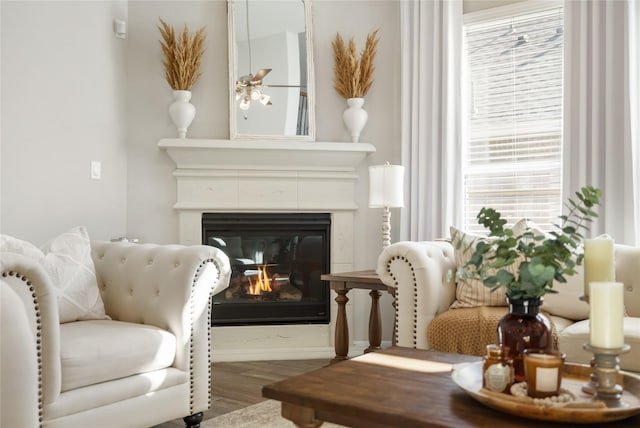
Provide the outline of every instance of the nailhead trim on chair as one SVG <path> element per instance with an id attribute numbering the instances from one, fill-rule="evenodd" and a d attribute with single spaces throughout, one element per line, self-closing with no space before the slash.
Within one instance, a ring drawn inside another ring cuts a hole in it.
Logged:
<path id="1" fill-rule="evenodd" d="M 394 299 L 394 303 L 393 305 L 396 309 L 395 314 L 395 324 L 397 327 L 398 323 L 398 317 L 397 304 L 399 293 L 398 282 L 396 278 L 392 274 L 390 266 L 392 261 L 396 259 L 396 257 L 392 257 L 388 264 L 387 265 L 387 270 L 388 274 L 392 277 L 396 286 L 395 288 Z M 395 342 L 397 345 L 398 341 L 398 332 L 396 327 L 395 336 Z"/>
<path id="2" fill-rule="evenodd" d="M 194 413 L 194 371 L 193 367 L 194 355 L 194 351 L 193 344 L 195 339 L 194 336 L 194 315 L 195 310 L 194 306 L 195 302 L 192 294 L 190 301 L 191 330 L 190 337 L 190 357 L 189 361 L 190 383 L 190 415 Z M 207 345 L 208 361 L 207 365 L 208 375 L 208 383 L 209 387 L 207 392 L 208 400 L 208 407 L 210 408 L 212 403 L 211 390 L 211 383 L 212 379 L 211 368 L 212 357 L 211 352 L 211 328 L 209 324 L 207 331 Z M 203 267 L 209 263 L 213 263 L 216 267 L 218 277 L 215 279 L 219 281 L 222 270 L 215 259 L 211 258 L 212 259 L 206 259 L 197 267 L 194 276 L 193 274 L 192 293 L 195 288 L 195 284 Z M 211 299 L 211 294 L 213 290 L 213 283 L 210 287 L 207 308 L 207 319 L 210 325 L 212 308 Z"/>
<path id="3" fill-rule="evenodd" d="M 209 323 L 207 331 L 208 353 L 208 363 L 207 367 L 208 369 L 208 373 L 209 385 L 213 384 L 211 367 L 212 362 L 211 343 L 212 338 L 211 335 L 211 328 L 212 306 L 212 300 L 210 295 L 209 297 L 207 307 L 207 319 Z M 212 407 L 211 387 L 209 387 L 208 400 L 208 408 Z M 218 269 L 218 273 L 221 273 L 220 269 Z M 219 280 L 219 274 L 218 277 Z"/>
<path id="4" fill-rule="evenodd" d="M 42 426 L 43 420 L 43 387 L 42 383 L 43 379 L 42 366 L 43 366 L 42 359 L 41 333 L 42 327 L 41 313 L 39 307 L 37 296 L 35 289 L 32 285 L 31 281 L 28 280 L 27 277 L 12 271 L 7 272 L 2 272 L 2 277 L 13 276 L 23 281 L 27 287 L 28 287 L 33 300 L 33 305 L 36 317 L 36 344 L 38 367 L 38 414 L 39 426 Z"/>
<path id="5" fill-rule="evenodd" d="M 407 263 L 411 271 L 412 277 L 414 299 L 413 316 L 413 327 L 412 331 L 413 335 L 413 347 L 417 348 L 417 303 L 415 297 L 417 294 L 417 282 L 414 267 L 405 256 L 394 256 L 389 259 L 387 266 L 387 273 L 392 277 L 395 284 L 394 307 L 396 307 L 395 316 L 395 325 L 398 326 L 398 317 L 397 304 L 399 292 L 398 282 L 397 278 L 393 275 L 390 267 L 393 262 L 397 260 Z M 398 330 L 396 327 L 395 342 L 398 343 Z"/>
<path id="6" fill-rule="evenodd" d="M 192 291 L 192 295 L 190 298 L 190 325 L 191 329 L 190 334 L 189 350 L 190 352 L 189 365 L 190 387 L 190 400 L 189 415 L 193 414 L 194 394 L 194 374 L 193 363 L 194 357 L 193 353 L 194 331 L 194 301 L 193 292 L 196 280 L 197 277 L 203 265 L 202 262 L 197 268 L 195 274 L 193 276 Z"/>

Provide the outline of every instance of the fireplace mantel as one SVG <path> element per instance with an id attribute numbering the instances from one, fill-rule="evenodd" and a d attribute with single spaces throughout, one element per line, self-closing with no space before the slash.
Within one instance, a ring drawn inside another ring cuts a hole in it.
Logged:
<path id="1" fill-rule="evenodd" d="M 364 143 L 291 141 L 257 140 L 180 139 L 179 139 L 163 139 L 158 142 L 158 147 L 166 151 L 176 164 L 178 169 L 253 170 L 301 170 L 306 171 L 313 170 L 352 171 L 369 154 L 375 152 L 375 148 L 372 144 Z"/>
<path id="2" fill-rule="evenodd" d="M 190 245 L 202 243 L 202 217 L 204 213 L 229 213 L 278 212 L 289 213 L 311 212 L 331 214 L 331 272 L 354 271 L 354 244 L 355 214 L 358 210 L 356 184 L 366 163 L 365 158 L 376 150 L 374 145 L 363 143 L 318 142 L 261 140 L 163 139 L 157 143 L 177 165 L 173 173 L 177 186 L 175 209 L 178 215 L 179 243 Z M 242 326 L 214 327 L 212 358 L 217 361 L 299 358 L 328 358 L 333 356 L 336 304 L 332 302 L 330 324 Z M 358 346 L 349 346 L 357 354 Z M 351 305 L 347 304 L 347 313 L 351 312 Z"/>

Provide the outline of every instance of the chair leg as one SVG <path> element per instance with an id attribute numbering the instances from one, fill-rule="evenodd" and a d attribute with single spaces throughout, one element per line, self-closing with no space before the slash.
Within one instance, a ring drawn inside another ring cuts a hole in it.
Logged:
<path id="1" fill-rule="evenodd" d="M 203 418 L 203 412 L 201 412 L 182 418 L 186 425 L 186 428 L 200 428 L 200 423 L 202 422 Z"/>

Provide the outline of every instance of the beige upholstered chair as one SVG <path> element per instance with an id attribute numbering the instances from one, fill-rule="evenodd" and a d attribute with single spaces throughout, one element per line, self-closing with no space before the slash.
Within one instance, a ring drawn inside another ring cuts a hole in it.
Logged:
<path id="1" fill-rule="evenodd" d="M 456 259 L 453 246 L 447 241 L 430 242 L 399 242 L 385 248 L 379 257 L 377 271 L 382 281 L 387 285 L 395 288 L 396 302 L 396 345 L 476 355 L 483 355 L 486 344 L 496 343 L 496 330 L 498 321 L 507 311 L 506 302 L 488 294 L 489 290 L 481 285 L 469 296 L 461 296 L 463 289 L 455 281 Z M 570 279 L 568 283 L 558 285 L 559 294 L 546 295 L 542 309 L 552 322 L 559 349 L 567 354 L 567 361 L 587 364 L 593 356 L 582 349 L 582 345 L 588 341 L 589 332 L 588 305 L 578 299 L 582 295 L 583 275 L 579 274 Z M 625 342 L 631 345 L 631 352 L 621 355 L 621 365 L 623 369 L 640 372 L 640 249 L 616 244 L 616 280 L 624 283 L 626 315 L 624 319 Z M 467 297 L 467 302 L 461 305 L 459 300 Z"/>
<path id="2" fill-rule="evenodd" d="M 2 299 L 2 370 L 1 427 L 78 427 L 147 427 L 184 416 L 188 426 L 196 426 L 211 403 L 210 319 L 212 295 L 227 287 L 230 273 L 228 257 L 214 247 L 92 242 L 90 251 L 105 312 L 111 319 L 91 319 L 60 323 L 56 293 L 51 277 L 43 267 L 26 255 L 3 252 L 0 256 Z"/>

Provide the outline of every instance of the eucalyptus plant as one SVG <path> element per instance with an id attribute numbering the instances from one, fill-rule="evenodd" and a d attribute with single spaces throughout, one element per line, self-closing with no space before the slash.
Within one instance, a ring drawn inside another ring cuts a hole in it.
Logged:
<path id="1" fill-rule="evenodd" d="M 458 269 L 456 276 L 463 279 L 479 279 L 492 290 L 505 287 L 507 297 L 512 300 L 539 298 L 548 293 L 558 293 L 553 287 L 553 282 L 566 283 L 567 277 L 576 274 L 575 267 L 582 264 L 584 253 L 580 250 L 583 239 L 582 231 L 588 230 L 588 226 L 598 215 L 594 210 L 595 206 L 600 204 L 601 191 L 591 186 L 586 186 L 574 194 L 577 199 L 568 198 L 565 204 L 568 214 L 559 216 L 559 224 L 553 224 L 553 230 L 544 234 L 527 226 L 522 234 L 518 235 L 511 229 L 505 228 L 507 221 L 493 208 L 482 208 L 477 216 L 478 223 L 490 231 L 488 237 L 479 238 L 462 251 L 473 251 L 469 260 L 462 269 Z M 519 263 L 515 275 L 505 269 Z M 459 250 L 463 244 L 463 240 L 454 238 Z"/>

